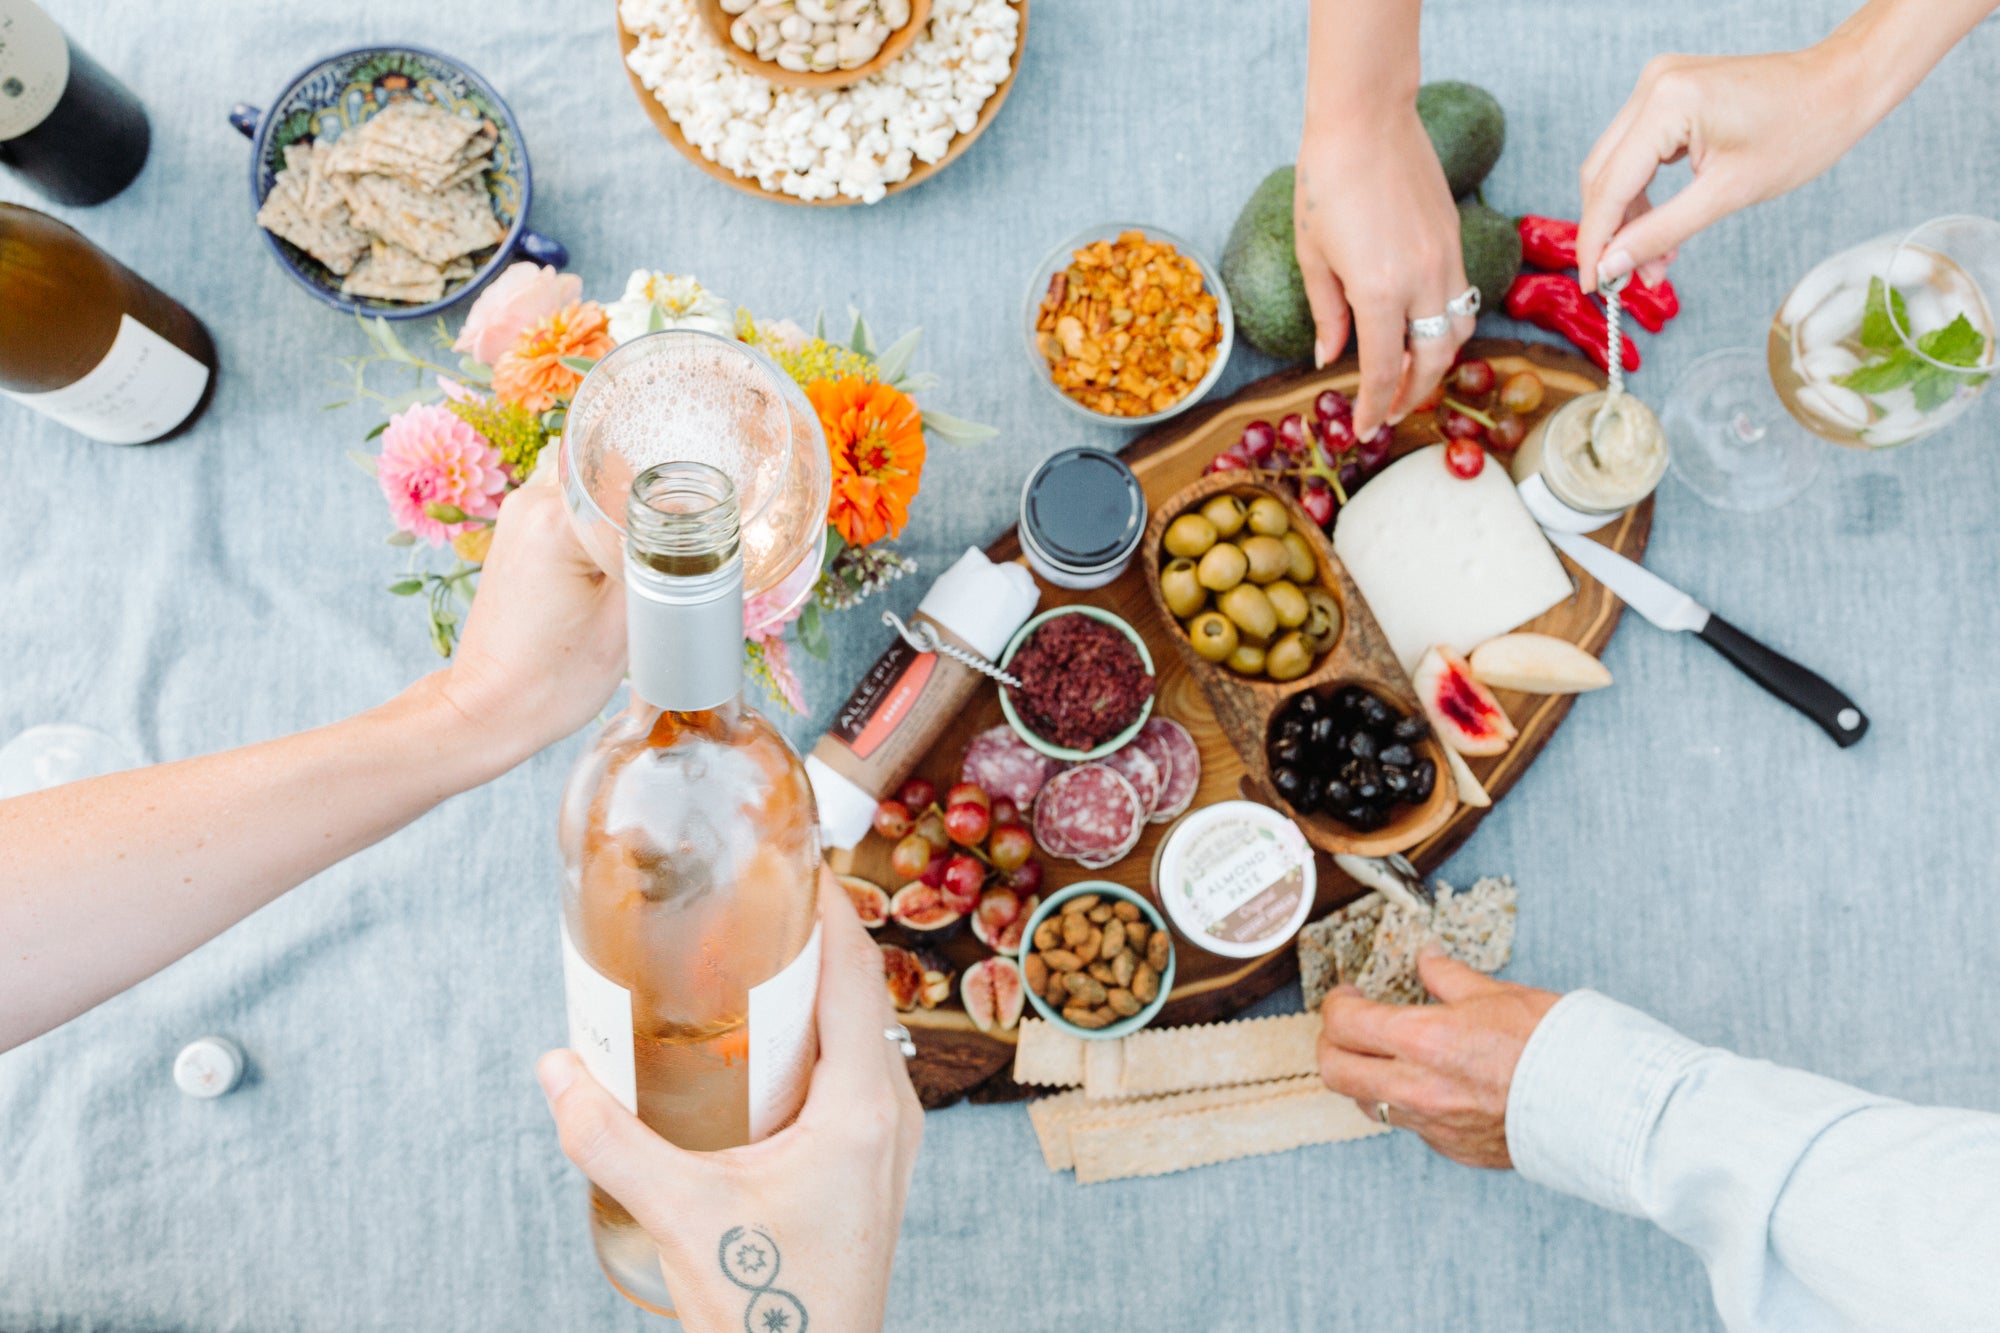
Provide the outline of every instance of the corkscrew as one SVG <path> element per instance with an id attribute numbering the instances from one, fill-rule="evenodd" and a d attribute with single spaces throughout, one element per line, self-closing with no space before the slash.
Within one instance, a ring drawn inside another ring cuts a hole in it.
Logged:
<path id="1" fill-rule="evenodd" d="M 918 652 L 940 654 L 953 659 L 978 672 L 1015 689 L 1022 688 L 1022 682 L 999 666 L 977 654 L 942 641 L 932 624 L 920 622 L 913 626 L 903 621 L 895 612 L 886 610 L 882 614 L 882 622 L 895 630 L 903 641 Z"/>

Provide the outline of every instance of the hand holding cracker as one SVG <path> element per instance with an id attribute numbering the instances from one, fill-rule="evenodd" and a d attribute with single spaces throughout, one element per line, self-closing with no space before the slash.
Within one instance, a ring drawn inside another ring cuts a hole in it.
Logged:
<path id="1" fill-rule="evenodd" d="M 1355 1100 L 1371 1116 L 1384 1104 L 1389 1123 L 1415 1132 L 1440 1154 L 1468 1166 L 1511 1168 L 1505 1130 L 1505 1114 L 1513 1072 L 1532 1032 L 1559 997 L 1555 993 L 1494 980 L 1430 948 L 1418 962 L 1422 983 L 1440 1003 L 1421 1006 L 1386 1005 L 1366 999 L 1356 986 L 1342 985 L 1328 994 L 1321 1008 L 1323 1027 L 1318 1043 L 1319 1071 L 1326 1086 Z"/>

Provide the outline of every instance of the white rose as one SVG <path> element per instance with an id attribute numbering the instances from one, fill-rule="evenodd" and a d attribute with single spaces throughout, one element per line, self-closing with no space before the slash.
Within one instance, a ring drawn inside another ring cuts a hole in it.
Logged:
<path id="1" fill-rule="evenodd" d="M 691 277 L 641 269 L 630 274 L 623 297 L 606 308 L 609 331 L 615 342 L 621 344 L 649 332 L 655 327 L 694 329 L 726 337 L 734 337 L 734 323 L 728 304 Z"/>

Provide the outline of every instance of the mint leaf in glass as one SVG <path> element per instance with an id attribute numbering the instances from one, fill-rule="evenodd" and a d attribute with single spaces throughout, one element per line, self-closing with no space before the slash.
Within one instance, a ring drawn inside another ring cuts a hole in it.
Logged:
<path id="1" fill-rule="evenodd" d="M 1867 396 L 1882 394 L 1904 387 L 1914 381 L 1925 366 L 1921 360 L 1907 350 L 1899 350 L 1846 374 L 1834 377 L 1835 384 Z"/>
<path id="2" fill-rule="evenodd" d="M 1875 277 L 1871 281 L 1860 333 L 1860 342 L 1865 349 L 1876 351 L 1894 351 L 1902 346 L 1902 339 L 1898 330 L 1910 328 L 1906 305 L 1900 293 L 1888 287 L 1883 278 Z"/>
<path id="3" fill-rule="evenodd" d="M 1949 325 L 1922 335 L 1918 340 L 1918 350 L 1931 360 L 1949 366 L 1971 368 L 1980 366 L 1987 341 L 1962 312 Z"/>

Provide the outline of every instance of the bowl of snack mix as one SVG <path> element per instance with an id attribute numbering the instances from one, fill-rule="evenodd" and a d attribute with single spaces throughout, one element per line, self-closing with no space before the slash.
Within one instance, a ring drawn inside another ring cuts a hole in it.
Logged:
<path id="1" fill-rule="evenodd" d="M 1103 424 L 1148 426 L 1171 418 L 1199 401 L 1217 383 L 1234 345 L 1234 322 L 1228 294 L 1214 268 L 1188 242 L 1160 228 L 1113 222 L 1087 229 L 1056 246 L 1035 270 L 1026 296 L 1024 317 L 1029 353 L 1041 381 L 1072 410 Z"/>

